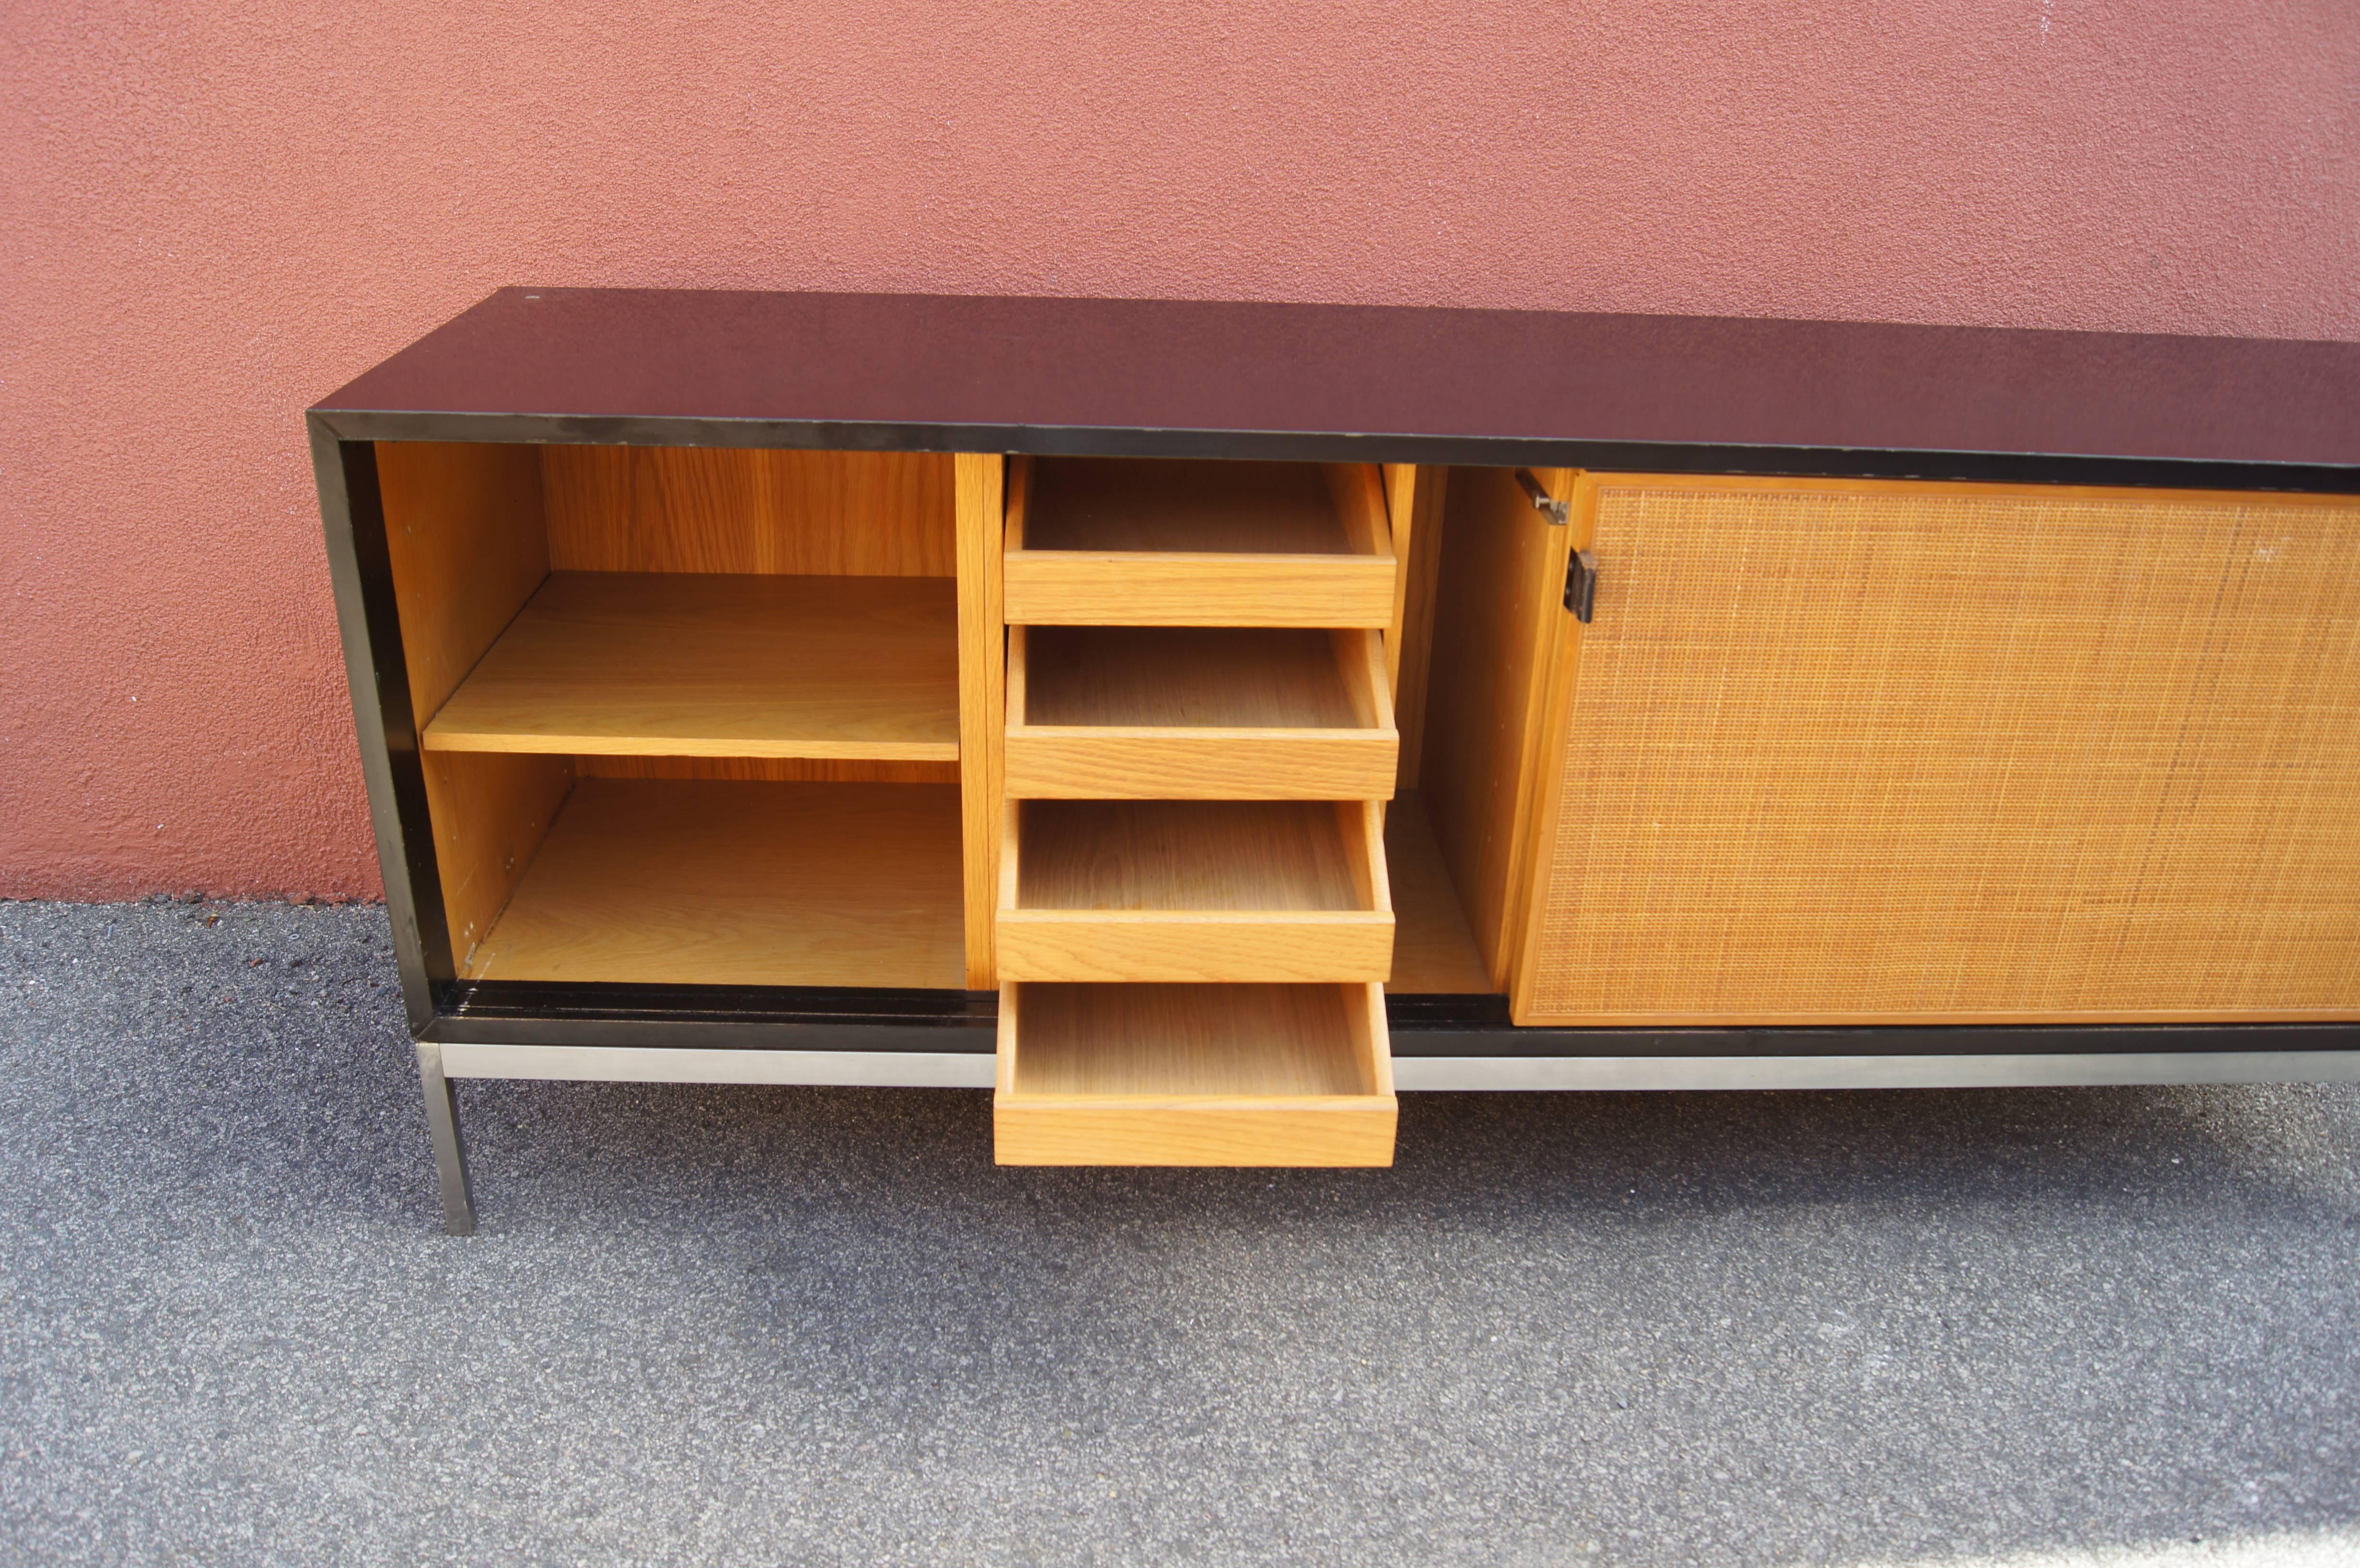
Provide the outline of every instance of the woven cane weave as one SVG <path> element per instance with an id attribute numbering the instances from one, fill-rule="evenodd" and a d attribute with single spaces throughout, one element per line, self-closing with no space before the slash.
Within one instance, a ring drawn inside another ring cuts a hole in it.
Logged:
<path id="1" fill-rule="evenodd" d="M 1556 822 L 1541 823 L 1542 878 L 1526 1022 L 1935 1022 L 2360 1018 L 2360 505 L 2250 496 L 1994 492 L 1900 485 L 1710 488 L 1650 479 L 1606 482 L 1598 504 L 1599 601 L 1579 651 Z"/>

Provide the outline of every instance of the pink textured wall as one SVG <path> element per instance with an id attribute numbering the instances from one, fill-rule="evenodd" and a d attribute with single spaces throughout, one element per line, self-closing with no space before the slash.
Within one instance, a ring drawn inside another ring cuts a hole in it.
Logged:
<path id="1" fill-rule="evenodd" d="M 9 0 L 0 33 L 0 895 L 115 896 L 157 891 L 369 893 L 377 886 L 299 415 L 303 405 L 502 283 L 522 282 L 1194 296 L 1771 314 L 2310 337 L 2360 337 L 2360 12 L 2350 0 L 1423 0 L 1330 7 L 1267 0 L 1186 8 L 1104 0 L 952 6 L 898 0 L 648 0 L 606 7 L 492 1 Z"/>

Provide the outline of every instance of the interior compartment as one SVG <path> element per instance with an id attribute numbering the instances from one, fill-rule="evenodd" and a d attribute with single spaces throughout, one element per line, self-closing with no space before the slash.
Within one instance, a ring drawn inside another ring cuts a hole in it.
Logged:
<path id="1" fill-rule="evenodd" d="M 997 922 L 1000 971 L 1005 979 L 1198 981 L 1384 980 L 1392 966 L 1393 918 L 1387 884 L 1380 807 L 1365 801 L 1037 800 L 1011 802 L 1002 862 L 1003 891 Z"/>
<path id="2" fill-rule="evenodd" d="M 1019 899 L 997 866 L 1001 780 L 981 783 L 990 831 L 930 816 L 961 778 L 957 546 L 967 487 L 946 455 L 388 442 L 377 449 L 388 541 L 453 972 L 464 977 L 948 986 L 992 985 L 974 943 L 998 901 L 1024 920 L 1077 913 Z M 1100 866 L 1125 859 L 1164 886 L 1049 959 L 1014 941 L 1015 964 L 1126 964 L 1130 974 L 1227 979 L 1322 963 L 1325 980 L 1382 979 L 1403 994 L 1481 993 L 1504 986 L 1523 760 L 1494 743 L 1538 699 L 1529 631 L 1545 611 L 1546 529 L 1503 472 L 1292 464 L 1018 460 L 987 484 L 991 532 L 1020 554 L 1140 563 L 1178 557 L 1190 582 L 1218 558 L 1366 566 L 1381 546 L 1386 610 L 1363 626 L 1037 625 L 1010 618 L 1003 784 L 1011 800 L 1313 802 L 1382 800 L 1420 782 L 1419 725 L 1432 735 L 1423 795 L 1404 794 L 1382 822 L 1387 903 L 1304 893 L 1279 861 L 1242 854 L 1196 886 L 1213 908 L 1153 907 L 1187 881 L 1185 844 L 1089 853 Z M 781 810 L 763 786 L 843 789 L 841 816 L 935 822 L 888 844 L 856 831 L 841 854 L 818 797 Z M 1058 817 L 1051 854 L 1178 818 Z M 925 898 L 891 907 L 869 901 L 869 860 Z M 936 950 L 943 920 L 970 941 L 964 975 Z M 963 850 L 968 862 L 964 920 L 955 897 Z M 1049 970 L 1087 980 L 1106 968 Z"/>
<path id="3" fill-rule="evenodd" d="M 462 978 L 960 987 L 962 846 L 957 800 L 959 704 L 953 458 L 937 454 L 396 442 L 376 447 L 388 555 L 454 973 Z"/>
<path id="4" fill-rule="evenodd" d="M 1024 645 L 1026 684 L 1021 723 L 1042 726 L 1346 729 L 1372 727 L 1381 718 L 1367 636 L 1301 629 L 1075 627 L 1018 628 L 1013 638 Z"/>
<path id="5" fill-rule="evenodd" d="M 1372 633 L 1293 628 L 1011 627 L 1009 634 L 1007 792 L 1019 797 L 1131 798 L 1385 799 L 1393 792 L 1399 746 L 1380 640 Z"/>
<path id="6" fill-rule="evenodd" d="M 959 792 L 955 785 L 591 779 L 578 780 L 497 918 L 461 966 L 463 979 L 959 988 L 963 973 Z"/>
<path id="7" fill-rule="evenodd" d="M 1062 457 L 1034 459 L 1022 543 L 1025 549 L 1046 550 L 1344 554 L 1365 553 L 1370 542 L 1349 530 L 1335 492 L 1337 474 L 1326 465 L 1305 463 Z"/>
<path id="8" fill-rule="evenodd" d="M 1437 538 L 1430 655 L 1416 780 L 1442 861 L 1483 962 L 1487 991 L 1507 991 L 1529 894 L 1532 840 L 1543 782 L 1542 743 L 1553 681 L 1571 679 L 1555 659 L 1571 616 L 1563 601 L 1572 527 L 1555 525 L 1510 468 L 1449 469 Z M 1569 502 L 1575 488 L 1572 470 L 1527 470 L 1546 495 Z"/>
<path id="9" fill-rule="evenodd" d="M 1371 909 L 1382 868 L 1369 827 L 1375 815 L 1365 803 L 1243 800 L 1036 800 L 1011 803 L 1019 821 L 1020 856 L 1011 857 L 1017 908 L 1079 911 L 1196 909 L 1233 911 L 1338 911 Z"/>
<path id="10" fill-rule="evenodd" d="M 1059 985 L 1032 982 L 1003 987 L 995 1113 L 996 1155 L 1002 1164 L 1331 1166 L 1391 1164 L 1397 1115 L 1381 987 L 1374 985 Z"/>
<path id="11" fill-rule="evenodd" d="M 1384 491 L 1373 465 L 1181 460 L 1045 458 L 1022 463 L 1007 512 L 1004 594 L 1007 620 L 1017 625 L 1387 626 L 1394 617 L 1397 573 Z"/>
<path id="12" fill-rule="evenodd" d="M 1441 855 L 1422 793 L 1406 789 L 1386 807 L 1383 833 L 1389 895 L 1396 917 L 1387 989 L 1390 996 L 1479 995 L 1494 991 L 1480 951 Z"/>

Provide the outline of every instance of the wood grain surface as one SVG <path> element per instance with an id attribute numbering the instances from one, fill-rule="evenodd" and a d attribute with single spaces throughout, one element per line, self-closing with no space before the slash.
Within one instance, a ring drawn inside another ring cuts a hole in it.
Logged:
<path id="1" fill-rule="evenodd" d="M 786 782 L 959 783 L 961 768 L 954 761 L 888 761 L 872 759 L 696 757 L 592 755 L 574 757 L 574 775 L 580 778 L 660 779 Z"/>
<path id="2" fill-rule="evenodd" d="M 1328 1166 L 1391 1164 L 1397 1116 L 1379 985 L 1065 985 L 1019 982 L 1002 989 L 999 1080 L 994 1105 L 996 1158 L 1003 1164 Z"/>
<path id="3" fill-rule="evenodd" d="M 1119 626 L 1386 626 L 1397 576 L 1375 471 L 1367 465 L 1043 458 L 1035 463 L 1034 495 L 1022 525 L 1008 535 L 1007 615 L 1011 624 Z"/>
<path id="4" fill-rule="evenodd" d="M 1404 791 L 1385 809 L 1383 833 L 1390 895 L 1395 916 L 1393 962 L 1386 987 L 1391 995 L 1481 994 L 1496 990 L 1439 851 L 1422 795 Z"/>
<path id="5" fill-rule="evenodd" d="M 474 753 L 426 753 L 421 757 L 437 866 L 453 961 L 463 973 L 533 862 L 576 779 L 571 758 L 561 756 Z"/>
<path id="6" fill-rule="evenodd" d="M 1024 801 L 1018 816 L 1022 853 L 1015 900 L 1020 908 L 1051 909 L 1341 910 L 1373 907 L 1364 891 L 1368 846 L 1360 828 L 1366 803 L 1246 800 L 1061 800 Z"/>
<path id="7" fill-rule="evenodd" d="M 1003 978 L 1073 981 L 1380 981 L 1391 971 L 1393 926 L 1375 807 L 1368 802 L 1032 800 L 1020 803 L 1008 853 L 1019 874 L 1004 877 L 998 941 Z"/>
<path id="8" fill-rule="evenodd" d="M 1382 798 L 1392 789 L 1398 759 L 1398 740 L 1389 733 L 1190 728 L 1118 730 L 1011 728 L 1007 741 L 1005 787 L 1011 795 L 1024 798 L 1337 800 Z"/>
<path id="9" fill-rule="evenodd" d="M 1398 481 L 1389 494 L 1399 563 L 1394 617 L 1386 633 L 1386 652 L 1401 738 L 1398 787 L 1407 790 L 1420 783 L 1442 537 L 1449 469 L 1439 465 L 1390 465 L 1388 470 Z"/>
<path id="10" fill-rule="evenodd" d="M 1007 704 L 1006 636 L 1003 613 L 1001 565 L 1010 512 L 1021 528 L 1030 476 L 1023 463 L 1012 474 L 998 454 L 959 453 L 955 464 L 958 621 L 958 719 L 963 755 L 961 772 L 967 987 L 989 990 L 996 983 L 993 917 L 997 898 Z"/>
<path id="11" fill-rule="evenodd" d="M 1504 469 L 1455 469 L 1448 483 L 1431 666 L 1419 783 L 1444 857 L 1496 991 L 1507 991 L 1516 947 L 1534 803 L 1538 793 L 1541 720 L 1550 665 L 1566 624 L 1579 625 L 1562 607 L 1562 584 L 1571 529 L 1549 524 Z M 1561 498 L 1570 496 L 1573 474 L 1544 469 L 1538 475 Z"/>
<path id="12" fill-rule="evenodd" d="M 1352 539 L 1336 503 L 1325 465 L 1316 463 L 1104 458 L 1042 458 L 1035 460 L 1032 499 L 1020 540 L 1024 550 L 1046 551 L 1344 555 L 1366 550 Z"/>
<path id="13" fill-rule="evenodd" d="M 540 467 L 535 448 L 488 443 L 398 442 L 376 447 L 385 521 L 414 720 L 425 727 L 549 574 Z M 564 757 L 428 757 L 421 768 L 446 924 L 454 961 L 463 963 L 502 909 L 573 783 L 571 765 Z"/>
<path id="14" fill-rule="evenodd" d="M 1376 637 L 1366 632 L 1294 629 L 1013 627 L 1011 631 L 1011 716 L 1005 750 L 1006 790 L 1019 797 L 1328 800 L 1382 799 L 1390 794 L 1399 751 Z"/>
<path id="15" fill-rule="evenodd" d="M 1218 556 L 1026 551 L 1007 556 L 1007 611 L 1011 623 L 1038 625 L 1383 627 L 1391 617 L 1396 574 L 1393 561 L 1348 557 L 1262 555 Z"/>
<path id="16" fill-rule="evenodd" d="M 428 750 L 954 760 L 958 755 L 958 657 L 954 585 L 941 579 L 558 572 L 551 576 L 423 733 Z"/>
<path id="17" fill-rule="evenodd" d="M 578 784 L 508 905 L 464 972 L 466 978 L 624 982 L 961 988 L 964 977 L 959 794 L 951 786 L 588 779 Z"/>
<path id="18" fill-rule="evenodd" d="M 1025 670 L 1025 703 L 1017 720 L 1028 726 L 1360 728 L 1367 723 L 1354 703 L 1352 659 L 1338 657 L 1338 640 L 1324 631 L 1302 629 L 1035 627 L 1019 633 Z"/>
<path id="19" fill-rule="evenodd" d="M 863 576 L 954 576 L 956 570 L 953 459 L 945 453 L 559 444 L 523 450 L 538 452 L 547 502 L 550 564 L 557 570 Z"/>
<path id="20" fill-rule="evenodd" d="M 421 727 L 432 717 L 550 572 L 537 449 L 488 443 L 386 442 L 377 446 L 380 486 L 413 713 Z"/>

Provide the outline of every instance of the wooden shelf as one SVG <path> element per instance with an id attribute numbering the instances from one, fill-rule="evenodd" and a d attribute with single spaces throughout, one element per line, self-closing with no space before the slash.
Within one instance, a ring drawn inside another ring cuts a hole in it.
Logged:
<path id="1" fill-rule="evenodd" d="M 1378 808 L 1369 802 L 1042 800 L 1011 803 L 1001 863 L 1002 894 L 996 927 L 1000 974 L 1006 979 L 1071 981 L 1382 981 L 1391 969 L 1393 930 Z"/>
<path id="2" fill-rule="evenodd" d="M 951 579 L 558 572 L 552 574 L 426 726 L 421 744 L 431 751 L 953 761 L 959 755 L 956 588 Z"/>
<path id="3" fill-rule="evenodd" d="M 1302 1166 L 1388 1165 L 1392 1162 L 1397 1115 L 1381 987 L 1375 985 L 1056 985 L 1011 982 L 1002 987 L 995 1115 L 996 1158 L 1002 1164 Z"/>
<path id="4" fill-rule="evenodd" d="M 1005 789 L 1013 797 L 1331 800 L 1387 798 L 1393 790 L 1400 745 L 1384 678 L 1381 640 L 1371 632 L 1261 628 L 1017 627 L 1010 632 Z"/>
<path id="5" fill-rule="evenodd" d="M 1020 504 L 1011 507 L 1006 534 L 1004 603 L 1007 621 L 1024 625 L 1385 626 L 1393 613 L 1396 566 L 1381 484 L 1373 465 L 1167 460 L 1035 459 Z"/>
<path id="6" fill-rule="evenodd" d="M 961 988 L 964 975 L 959 789 L 949 785 L 738 782 L 585 779 L 576 785 L 508 905 L 461 969 L 471 979 Z"/>

